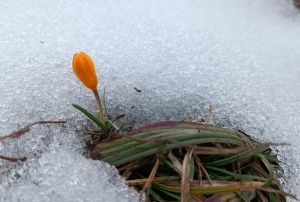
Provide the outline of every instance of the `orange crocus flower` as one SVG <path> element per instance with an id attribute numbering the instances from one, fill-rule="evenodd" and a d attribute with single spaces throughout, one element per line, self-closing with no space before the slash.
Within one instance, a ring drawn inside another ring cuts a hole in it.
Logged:
<path id="1" fill-rule="evenodd" d="M 75 73 L 78 78 L 85 86 L 93 91 L 97 91 L 98 80 L 94 65 L 93 61 L 89 55 L 82 51 L 81 51 L 74 54 L 72 63 L 73 69 Z"/>
<path id="2" fill-rule="evenodd" d="M 99 94 L 97 88 L 98 84 L 98 80 L 93 61 L 89 55 L 82 51 L 81 51 L 74 54 L 72 62 L 72 65 L 74 72 L 80 81 L 88 88 L 92 90 L 95 96 L 97 105 L 99 109 L 99 118 L 100 122 L 104 124 L 105 122 L 105 118 L 103 109 Z"/>

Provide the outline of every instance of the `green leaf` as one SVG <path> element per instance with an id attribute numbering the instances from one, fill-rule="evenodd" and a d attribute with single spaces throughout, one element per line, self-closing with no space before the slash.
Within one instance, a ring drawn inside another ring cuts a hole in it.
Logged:
<path id="1" fill-rule="evenodd" d="M 171 162 L 167 160 L 163 160 L 163 163 L 173 170 L 174 171 L 179 174 L 181 172 L 178 168 L 173 165 L 173 163 L 171 163 Z"/>
<path id="2" fill-rule="evenodd" d="M 177 200 L 180 200 L 180 195 L 174 193 L 163 189 L 160 189 L 160 187 L 154 185 L 155 188 L 161 192 Z"/>
<path id="3" fill-rule="evenodd" d="M 271 185 L 273 182 L 273 176 L 274 170 L 273 172 L 272 166 L 269 162 L 264 155 L 260 154 L 258 154 L 257 157 L 260 158 L 263 163 L 268 170 L 269 176 L 268 175 L 268 180 L 266 184 L 269 185 Z"/>
<path id="4" fill-rule="evenodd" d="M 242 152 L 232 156 L 223 159 L 208 163 L 205 165 L 212 166 L 224 166 L 224 165 L 232 163 L 240 159 L 248 159 L 252 157 L 269 149 L 270 148 L 269 145 L 262 144 L 264 145 L 260 145 L 255 148 L 249 149 L 248 151 Z"/>
<path id="5" fill-rule="evenodd" d="M 119 131 L 120 129 L 116 124 L 109 120 L 106 120 L 106 123 L 110 126 L 116 131 Z"/>
<path id="6" fill-rule="evenodd" d="M 220 172 L 221 174 L 226 176 L 230 176 L 236 180 L 251 181 L 255 181 L 257 180 L 267 182 L 268 179 L 266 178 L 254 175 L 248 175 L 246 174 L 240 175 L 236 173 L 232 172 L 229 171 L 224 168 L 220 168 L 211 166 L 206 166 L 206 169 L 212 171 L 212 173 Z"/>
<path id="7" fill-rule="evenodd" d="M 154 189 L 150 189 L 150 196 L 152 196 L 155 200 L 155 201 L 159 202 L 163 202 L 166 201 L 162 199 L 159 195 L 160 194 L 158 194 L 154 191 L 152 190 Z"/>
<path id="8" fill-rule="evenodd" d="M 103 124 L 93 115 L 85 109 L 82 107 L 76 104 L 72 104 L 73 107 L 77 109 L 81 112 L 87 117 L 94 123 L 99 127 L 100 127 L 103 132 L 107 132 L 107 127 Z"/>

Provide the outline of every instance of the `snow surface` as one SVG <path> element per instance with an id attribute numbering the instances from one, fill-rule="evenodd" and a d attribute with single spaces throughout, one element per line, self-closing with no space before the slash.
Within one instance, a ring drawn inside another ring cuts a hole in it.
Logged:
<path id="1" fill-rule="evenodd" d="M 101 81 L 101 88 L 106 84 L 106 104 L 109 112 L 115 117 L 125 112 L 125 117 L 120 124 L 124 126 L 129 125 L 136 127 L 157 119 L 183 119 L 195 113 L 199 118 L 206 114 L 208 104 L 212 104 L 214 115 L 213 122 L 227 127 L 241 129 L 263 140 L 278 143 L 286 142 L 291 145 L 275 147 L 284 170 L 283 176 L 286 189 L 300 196 L 300 148 L 299 144 L 300 132 L 300 58 L 300 12 L 287 0 L 192 0 L 188 1 L 174 0 L 150 0 L 146 1 L 134 0 L 114 0 L 104 1 L 64 0 L 58 1 L 8 0 L 0 3 L 0 134 L 4 135 L 28 123 L 40 120 L 50 120 L 67 119 L 68 123 L 63 127 L 56 125 L 36 126 L 26 135 L 18 139 L 4 141 L 0 142 L 0 155 L 19 156 L 27 156 L 28 160 L 24 163 L 13 164 L 0 160 L 0 176 L 0 201 L 138 201 L 139 196 L 135 191 L 126 187 L 114 168 L 103 162 L 89 160 L 82 156 L 83 139 L 80 130 L 86 121 L 83 116 L 71 107 L 71 103 L 77 103 L 96 111 L 91 92 L 84 88 L 73 75 L 70 65 L 73 53 L 79 50 L 85 50 L 94 58 Z M 141 89 L 141 93 L 135 92 L 134 87 Z"/>

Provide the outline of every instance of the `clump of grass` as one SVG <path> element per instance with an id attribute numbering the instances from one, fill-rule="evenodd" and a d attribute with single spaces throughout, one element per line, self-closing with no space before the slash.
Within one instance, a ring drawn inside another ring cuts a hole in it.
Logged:
<path id="1" fill-rule="evenodd" d="M 121 175 L 125 178 L 128 185 L 133 186 L 142 193 L 146 193 L 147 201 L 176 201 L 187 202 L 191 201 L 222 202 L 260 201 L 265 202 L 284 202 L 289 194 L 285 193 L 274 171 L 274 167 L 278 165 L 278 161 L 275 155 L 271 153 L 270 145 L 256 142 L 243 133 L 223 128 L 210 126 L 197 123 L 189 122 L 159 122 L 141 128 L 117 138 L 114 137 L 119 135 L 118 128 L 113 122 L 106 118 L 98 92 L 98 80 L 92 59 L 85 52 L 79 52 L 74 55 L 72 64 L 74 72 L 80 81 L 94 93 L 99 112 L 99 119 L 79 105 L 72 105 L 87 116 L 100 130 L 98 132 L 90 131 L 91 136 L 88 146 L 92 158 L 103 160 L 117 167 Z"/>
<path id="2" fill-rule="evenodd" d="M 278 161 L 275 155 L 271 153 L 270 145 L 256 142 L 243 133 L 223 128 L 215 127 L 188 122 L 157 122 L 157 123 L 146 126 L 109 142 L 99 143 L 91 150 L 91 157 L 95 159 L 100 159 L 116 166 L 121 174 L 125 178 L 128 185 L 133 186 L 141 192 L 145 192 L 149 201 L 197 201 L 216 202 L 261 201 L 282 202 L 286 201 L 287 192 L 285 193 L 274 171 L 274 166 L 278 165 Z"/>

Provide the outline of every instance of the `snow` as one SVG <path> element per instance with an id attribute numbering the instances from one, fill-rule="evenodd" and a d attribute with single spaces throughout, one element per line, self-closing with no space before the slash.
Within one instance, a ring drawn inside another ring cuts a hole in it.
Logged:
<path id="1" fill-rule="evenodd" d="M 67 119 L 67 123 L 62 127 L 58 125 L 34 126 L 30 132 L 20 138 L 0 142 L 0 155 L 19 156 L 27 156 L 28 160 L 24 163 L 13 164 L 0 160 L 0 171 L 7 171 L 7 175 L 0 175 L 0 201 L 98 201 L 138 201 L 138 195 L 134 190 L 127 188 L 121 178 L 117 176 L 115 169 L 100 161 L 94 161 L 83 158 L 83 139 L 80 130 L 86 122 L 83 116 L 71 107 L 71 103 L 77 103 L 96 111 L 92 93 L 83 87 L 73 74 L 70 65 L 73 53 L 79 50 L 87 51 L 94 59 L 100 79 L 101 90 L 106 84 L 106 104 L 109 112 L 115 117 L 125 112 L 125 117 L 120 123 L 123 127 L 131 125 L 136 127 L 158 119 L 184 119 L 194 113 L 198 118 L 205 116 L 208 104 L 212 104 L 214 115 L 213 122 L 227 127 L 241 129 L 264 141 L 271 141 L 275 143 L 287 143 L 291 145 L 275 147 L 284 170 L 283 179 L 286 190 L 299 195 L 300 185 L 300 148 L 299 143 L 300 125 L 300 81 L 300 48 L 300 12 L 287 0 L 253 0 L 249 1 L 239 0 L 197 0 L 185 1 L 175 0 L 123 1 L 119 0 L 101 1 L 67 0 L 57 1 L 9 0 L 0 2 L 0 134 L 4 135 L 33 121 Z M 134 87 L 141 89 L 141 93 L 135 91 Z"/>
<path id="2" fill-rule="evenodd" d="M 121 177 L 117 174 L 117 170 L 108 164 L 101 162 L 89 160 L 82 156 L 73 152 L 66 150 L 58 150 L 55 152 L 44 153 L 38 160 L 30 161 L 28 162 L 20 168 L 11 172 L 15 175 L 15 177 L 17 173 L 20 177 L 13 180 L 12 182 L 4 184 L 5 188 L 0 191 L 7 194 L 1 195 L 1 201 L 31 201 L 36 202 L 45 201 L 49 202 L 56 201 L 74 202 L 91 201 L 108 201 L 112 202 L 117 201 L 124 201 L 128 202 L 133 201 L 138 201 L 138 194 L 134 192 L 123 183 Z"/>

